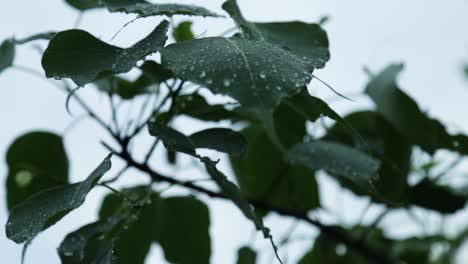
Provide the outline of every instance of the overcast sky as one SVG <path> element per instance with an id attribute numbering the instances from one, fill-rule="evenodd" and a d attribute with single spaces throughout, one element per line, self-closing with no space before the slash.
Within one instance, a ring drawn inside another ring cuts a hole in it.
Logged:
<path id="1" fill-rule="evenodd" d="M 468 35 L 465 27 L 468 23 L 468 2 L 460 0 L 444 1 L 416 0 L 360 0 L 350 1 L 328 0 L 237 0 L 247 19 L 257 21 L 298 20 L 315 23 L 323 14 L 332 17 L 325 26 L 330 40 L 331 60 L 323 70 L 317 71 L 317 75 L 345 94 L 360 92 L 368 79 L 361 69 L 366 66 L 376 73 L 391 62 L 404 62 L 406 67 L 399 81 L 403 89 L 417 100 L 422 108 L 459 131 L 468 132 L 467 108 L 468 84 L 461 74 L 461 64 L 468 59 Z M 0 152 L 3 156 L 8 146 L 16 136 L 31 130 L 46 130 L 62 133 L 73 118 L 64 111 L 65 96 L 46 81 L 10 69 L 0 76 L 0 121 L 2 125 L 0 132 Z M 59 0 L 35 1 L 18 0 L 4 2 L 0 9 L 0 41 L 12 36 L 23 37 L 34 33 L 51 30 L 65 30 L 73 26 L 77 13 Z M 252 240 L 252 224 L 245 220 L 235 207 L 223 201 L 209 202 L 211 210 L 212 259 L 212 263 L 233 263 L 237 248 Z M 28 263 L 59 263 L 56 248 L 67 232 L 96 219 L 97 203 L 107 191 L 97 188 L 89 196 L 86 204 L 69 215 L 65 219 L 36 238 L 28 253 Z M 98 142 L 107 136 L 90 120 L 79 124 L 65 136 L 66 148 L 71 160 L 71 180 L 76 181 L 84 179 L 99 163 L 107 153 Z M 345 222 L 350 223 L 356 220 L 365 204 L 364 199 L 351 199 L 350 195 L 320 177 L 327 185 L 321 190 L 322 201 L 332 212 L 339 212 Z M 105 41 L 109 41 L 114 33 L 134 16 L 109 13 L 103 10 L 86 13 L 79 27 L 87 30 Z M 126 28 L 112 43 L 116 45 L 127 46 L 148 33 L 158 22 L 159 18 L 148 18 L 137 21 Z M 195 32 L 207 36 L 222 32 L 233 25 L 228 19 L 196 19 Z M 1 263 L 19 263 L 21 247 L 6 239 L 3 227 L 0 233 Z M 26 46 L 19 49 L 16 64 L 29 66 L 40 70 L 40 58 L 36 52 Z M 357 103 L 339 100 L 332 104 L 340 113 L 370 105 L 366 99 L 356 97 Z M 266 222 L 280 239 L 292 221 L 269 217 Z M 383 222 L 400 225 L 394 235 L 403 235 L 418 229 L 403 219 L 392 217 Z M 96 108 L 106 101 L 91 89 L 81 89 L 80 94 L 87 98 Z M 257 236 L 255 246 L 265 252 L 262 256 L 262 263 L 270 263 L 272 255 L 268 243 Z M 329 90 L 313 81 L 309 88 L 311 92 L 326 99 L 335 96 Z M 297 259 L 301 251 L 310 247 L 312 241 L 302 241 L 291 246 L 291 260 Z M 179 1 L 202 5 L 220 13 L 222 1 Z M 154 245 L 151 256 L 152 263 L 160 263 L 161 250 Z M 5 224 L 7 217 L 5 203 L 3 198 L 0 204 L 0 222 Z M 0 164 L 0 180 L 5 183 L 7 170 L 3 158 Z M 299 225 L 298 233 L 314 235 L 315 231 L 311 227 Z M 466 213 L 454 217 L 454 223 L 462 223 Z M 135 181 L 145 181 L 145 177 L 133 172 Z M 368 217 L 372 218 L 381 208 L 373 207 Z M 151 141 L 143 136 L 139 141 L 143 147 Z M 177 122 L 184 129 L 189 130 L 194 128 Z M 5 189 L 0 187 L 0 196 L 5 197 Z M 122 165 L 116 160 L 114 172 Z M 72 110 L 79 112 L 78 106 L 71 104 Z"/>

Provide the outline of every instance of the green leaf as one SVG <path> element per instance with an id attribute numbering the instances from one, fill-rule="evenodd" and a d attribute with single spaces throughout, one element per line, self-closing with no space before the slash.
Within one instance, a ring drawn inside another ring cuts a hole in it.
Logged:
<path id="1" fill-rule="evenodd" d="M 192 5 L 174 4 L 153 4 L 143 0 L 101 0 L 104 6 L 108 7 L 109 11 L 114 12 L 120 12 L 137 14 L 139 17 L 158 16 L 163 15 L 167 16 L 180 15 L 199 16 L 208 17 L 218 17 L 220 16 L 202 7 Z"/>
<path id="2" fill-rule="evenodd" d="M 253 208 L 243 196 L 241 192 L 237 186 L 233 183 L 221 172 L 216 168 L 216 163 L 207 158 L 202 158 L 201 160 L 205 165 L 207 171 L 211 177 L 216 183 L 219 187 L 224 195 L 225 195 L 240 209 L 243 214 L 255 224 L 257 230 L 261 231 L 266 239 L 271 237 L 269 229 L 264 226 L 262 219 L 257 216 Z"/>
<path id="3" fill-rule="evenodd" d="M 310 170 L 302 166 L 292 166 L 285 162 L 282 154 L 271 141 L 262 127 L 258 125 L 250 125 L 243 132 L 246 136 L 249 143 L 245 157 L 241 158 L 230 156 L 232 167 L 241 190 L 243 194 L 247 197 L 258 200 L 262 200 L 272 205 L 282 208 L 294 209 L 300 211 L 307 211 L 320 205 L 319 199 L 318 188 L 314 173 Z"/>
<path id="4" fill-rule="evenodd" d="M 194 156 L 196 156 L 195 146 L 191 139 L 178 131 L 158 122 L 149 122 L 148 125 L 148 129 L 150 134 L 160 139 L 163 143 L 166 148 L 170 151 L 174 151 L 181 152 Z"/>
<path id="5" fill-rule="evenodd" d="M 181 152 L 197 157 L 196 148 L 207 148 L 235 155 L 241 155 L 245 150 L 246 140 L 242 134 L 234 130 L 223 128 L 213 128 L 200 131 L 195 133 L 190 136 L 187 136 L 159 122 L 148 122 L 148 128 L 151 135 L 160 139 L 163 143 L 167 150 Z"/>
<path id="6" fill-rule="evenodd" d="M 61 136 L 49 132 L 35 131 L 19 136 L 9 147 L 6 156 L 6 160 L 8 167 L 8 174 L 6 183 L 7 193 L 8 209 L 11 209 L 33 195 L 40 191 L 63 185 L 68 183 L 69 163 L 68 159 Z"/>
<path id="7" fill-rule="evenodd" d="M 97 183 L 97 182 L 111 167 L 110 154 L 84 181 L 76 183 L 42 191 L 32 196 L 22 203 L 12 209 L 6 226 L 6 233 L 7 237 L 17 243 L 22 243 L 33 239 L 37 234 L 62 218 L 72 210 L 77 208 L 83 204 L 88 193 Z"/>
<path id="8" fill-rule="evenodd" d="M 63 78 L 71 78 L 78 86 L 82 86 L 93 81 L 103 74 L 115 74 L 128 72 L 134 67 L 137 61 L 142 59 L 149 55 L 158 51 L 163 47 L 167 38 L 168 22 L 164 20 L 145 38 L 129 48 L 121 48 L 113 46 L 101 41 L 85 31 L 79 30 L 69 30 L 58 33 L 54 36 L 44 54 L 42 60 L 42 65 L 46 73 L 46 77 Z"/>
<path id="9" fill-rule="evenodd" d="M 228 38 L 218 37 L 209 37 L 172 44 L 161 50 L 162 65 L 173 71 L 175 76 L 181 79 L 190 81 L 207 87 L 214 93 L 224 94 L 232 97 L 245 107 L 261 113 L 272 112 L 282 98 L 294 93 L 310 82 L 310 71 L 302 59 L 288 51 L 264 41 L 250 40 L 237 37 Z"/>
<path id="10" fill-rule="evenodd" d="M 380 162 L 368 155 L 345 145 L 333 142 L 323 141 L 312 141 L 310 142 L 296 145 L 288 152 L 287 156 L 291 163 L 306 166 L 314 170 L 324 170 L 332 174 L 349 180 L 354 184 L 366 191 L 371 192 L 375 192 L 374 181 L 378 180 L 378 171 L 380 167 Z"/>
<path id="11" fill-rule="evenodd" d="M 344 118 L 344 123 L 338 123 L 328 130 L 325 139 L 342 143 L 366 153 L 383 162 L 379 172 L 380 177 L 375 183 L 376 188 L 385 199 L 384 201 L 380 200 L 373 196 L 374 201 L 382 202 L 390 201 L 395 202 L 401 202 L 404 198 L 404 194 L 408 186 L 407 180 L 410 169 L 412 147 L 402 135 L 384 118 L 379 113 L 370 111 L 363 111 L 350 114 Z M 356 194 L 368 194 L 355 188 L 351 188 Z M 342 180 L 341 183 L 348 187 L 353 187 L 348 184 Z M 345 123 L 352 127 L 355 131 L 351 131 Z"/>
<path id="12" fill-rule="evenodd" d="M 209 231 L 210 220 L 208 207 L 205 204 L 193 197 L 168 197 L 170 198 L 160 199 L 157 203 L 156 222 L 152 225 L 156 227 L 156 240 L 161 246 L 168 261 L 172 263 L 188 264 L 197 263 L 208 263 L 211 255 L 211 245 Z"/>
<path id="13" fill-rule="evenodd" d="M 194 39 L 195 37 L 191 29 L 191 27 L 193 23 L 190 21 L 184 21 L 180 23 L 174 28 L 173 35 L 173 36 L 177 43 L 178 42 L 185 41 Z"/>
<path id="14" fill-rule="evenodd" d="M 343 118 L 338 114 L 331 108 L 325 102 L 319 98 L 310 95 L 305 87 L 298 93 L 290 97 L 284 99 L 284 104 L 288 105 L 292 109 L 306 118 L 311 122 L 315 122 L 318 118 L 322 116 L 326 116 L 334 120 L 339 122 L 343 122 Z"/>
<path id="15" fill-rule="evenodd" d="M 246 148 L 247 142 L 244 136 L 239 132 L 230 129 L 224 128 L 211 128 L 213 129 L 208 129 L 197 132 L 191 135 L 190 138 L 196 148 L 204 148 L 213 149 L 218 151 L 227 153 L 232 155 L 241 156 L 245 152 Z"/>
<path id="16" fill-rule="evenodd" d="M 207 121 L 212 121 L 217 122 L 223 120 L 229 120 L 233 122 L 239 121 L 246 118 L 240 112 L 235 109 L 229 111 L 223 104 L 209 104 L 204 97 L 197 93 L 192 93 L 194 94 L 182 95 L 177 98 L 177 103 L 175 107 L 174 112 L 181 115 L 186 115 L 200 120 Z"/>
<path id="17" fill-rule="evenodd" d="M 377 105 L 377 111 L 381 113 L 400 133 L 406 137 L 409 142 L 419 146 L 432 155 L 438 149 L 447 149 L 459 152 L 461 154 L 468 154 L 468 137 L 461 135 L 450 135 L 440 121 L 428 117 L 426 113 L 422 112 L 414 100 L 398 88 L 396 78 L 403 68 L 403 64 L 395 64 L 389 66 L 371 80 L 366 88 L 366 92 Z"/>
<path id="18" fill-rule="evenodd" d="M 257 255 L 255 251 L 252 249 L 246 246 L 242 247 L 238 250 L 238 258 L 236 263 L 239 264 L 255 264 L 256 262 Z"/>
<path id="19" fill-rule="evenodd" d="M 100 220 L 90 224 L 88 224 L 67 235 L 58 248 L 59 255 L 63 264 L 85 263 L 83 259 L 96 259 L 96 257 L 90 249 L 95 242 L 95 240 L 112 240 L 105 237 L 105 236 L 119 225 L 123 219 L 123 215 L 119 214 L 107 219 Z"/>
<path id="20" fill-rule="evenodd" d="M 3 42 L 0 46 L 0 73 L 2 72 L 13 65 L 13 63 L 15 55 L 15 44 L 13 39 L 8 39 Z"/>
<path id="21" fill-rule="evenodd" d="M 177 197 L 161 198 L 155 193 L 148 194 L 148 186 L 139 186 L 128 189 L 124 189 L 122 193 L 131 200 L 142 204 L 139 215 L 132 215 L 136 220 L 126 226 L 119 236 L 116 245 L 116 263 L 128 263 L 143 264 L 152 242 L 156 242 L 160 244 L 168 262 L 185 264 L 194 263 L 209 263 L 211 252 L 211 245 L 209 231 L 210 220 L 208 207 L 204 203 L 193 197 Z M 100 218 L 105 218 L 126 209 L 130 205 L 116 194 L 110 194 L 105 199 L 100 211 Z M 150 197 L 148 201 L 144 202 L 145 197 Z"/>
<path id="22" fill-rule="evenodd" d="M 350 249 L 347 249 L 345 246 L 340 244 L 335 241 L 328 238 L 324 235 L 320 235 L 314 242 L 313 246 L 300 260 L 297 264 L 305 264 L 328 263 L 338 263 L 361 264 L 371 264 L 354 252 Z"/>
<path id="23" fill-rule="evenodd" d="M 305 60 L 314 68 L 323 68 L 330 57 L 328 46 L 329 46 L 328 38 L 326 32 L 321 28 L 319 24 L 309 24 L 297 21 L 273 23 L 252 23 L 248 21 L 243 17 L 235 0 L 228 0 L 223 5 L 223 9 L 228 12 L 241 29 L 243 33 L 247 38 L 254 39 L 262 39 L 290 50 L 299 57 Z"/>
<path id="24" fill-rule="evenodd" d="M 91 9 L 98 8 L 102 6 L 101 0 L 65 0 L 68 4 L 77 9 L 81 11 L 83 11 Z"/>
<path id="25" fill-rule="evenodd" d="M 156 204 L 157 194 L 153 193 L 148 186 L 137 186 L 130 188 L 121 190 L 121 195 L 112 193 L 105 197 L 100 209 L 99 214 L 99 219 L 111 219 L 123 214 L 126 216 L 126 221 L 123 226 L 119 231 L 115 246 L 115 263 L 122 264 L 130 263 L 143 264 L 148 253 L 155 236 L 155 229 L 159 227 L 156 222 L 157 205 Z M 125 196 L 127 200 L 123 199 Z"/>
<path id="26" fill-rule="evenodd" d="M 459 194 L 448 186 L 439 185 L 427 179 L 425 179 L 415 185 L 410 187 L 407 191 L 408 202 L 415 205 L 429 209 L 437 211 L 444 214 L 450 214 L 464 208 L 466 203 L 466 195 Z"/>

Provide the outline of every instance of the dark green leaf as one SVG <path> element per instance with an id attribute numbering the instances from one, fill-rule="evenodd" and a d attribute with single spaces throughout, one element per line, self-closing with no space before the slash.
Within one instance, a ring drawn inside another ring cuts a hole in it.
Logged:
<path id="1" fill-rule="evenodd" d="M 172 263 L 188 264 L 197 263 L 209 263 L 211 252 L 211 245 L 209 231 L 210 220 L 208 207 L 205 204 L 193 197 L 168 197 L 170 198 L 160 199 L 157 203 L 156 222 L 152 225 L 156 227 L 156 240 L 161 246 L 168 261 Z"/>
<path id="2" fill-rule="evenodd" d="M 97 183 L 97 182 L 111 167 L 110 154 L 84 181 L 76 183 L 42 191 L 32 196 L 22 203 L 12 209 L 6 227 L 6 233 L 7 237 L 17 243 L 21 243 L 32 239 L 40 232 L 64 217 L 67 213 L 83 204 L 88 193 Z"/>
<path id="3" fill-rule="evenodd" d="M 449 187 L 445 186 L 439 185 L 426 179 L 420 182 L 414 186 L 410 187 L 407 192 L 407 196 L 409 200 L 409 203 L 429 209 L 435 210 L 441 213 L 449 214 L 457 211 L 465 207 L 466 201 L 466 195 L 462 195 L 457 193 Z"/>
<path id="4" fill-rule="evenodd" d="M 68 172 L 69 167 L 68 158 L 64 148 L 62 137 L 58 135 L 48 132 L 31 132 L 17 138 L 9 147 L 7 152 L 6 159 L 8 167 L 7 188 L 7 194 L 8 208 L 11 209 L 39 191 L 67 184 L 68 182 Z"/>
<path id="5" fill-rule="evenodd" d="M 100 75 L 108 73 L 115 74 L 129 72 L 134 66 L 137 61 L 163 48 L 167 37 L 168 22 L 164 20 L 148 36 L 131 47 L 126 49 L 113 46 L 101 41 L 85 31 L 79 30 L 70 30 L 57 33 L 50 42 L 42 58 L 42 65 L 46 73 L 46 77 L 63 78 L 71 78 L 77 85 L 82 86 L 93 81 Z"/>
<path id="6" fill-rule="evenodd" d="M 174 39 L 178 42 L 190 40 L 194 39 L 195 37 L 191 29 L 192 23 L 191 21 L 184 21 L 180 23 L 174 28 L 173 35 Z"/>
<path id="7" fill-rule="evenodd" d="M 288 98 L 285 98 L 283 102 L 287 105 L 292 109 L 302 115 L 310 121 L 313 122 L 317 120 L 320 116 L 326 116 L 336 121 L 343 122 L 343 119 L 321 99 L 313 96 L 310 96 L 307 89 L 302 89 L 300 92 Z"/>
<path id="8" fill-rule="evenodd" d="M 243 154 L 246 148 L 247 142 L 244 136 L 240 133 L 236 131 L 230 129 L 224 128 L 213 128 L 200 131 L 191 135 L 190 140 L 192 141 L 196 148 L 204 148 L 213 149 L 218 151 L 227 153 L 233 155 L 239 156 Z"/>
<path id="9" fill-rule="evenodd" d="M 160 139 L 168 150 L 173 151 L 182 152 L 194 156 L 196 156 L 195 146 L 191 139 L 183 134 L 161 123 L 157 122 L 149 122 L 148 125 L 149 133 L 154 136 Z"/>
<path id="10" fill-rule="evenodd" d="M 223 120 L 230 120 L 234 122 L 244 119 L 244 116 L 235 109 L 233 110 L 228 110 L 224 105 L 220 104 L 209 104 L 204 97 L 196 93 L 192 94 L 184 95 L 178 97 L 174 112 L 180 114 L 186 115 L 200 120 L 207 121 L 213 121 L 215 122 Z"/>
<path id="11" fill-rule="evenodd" d="M 255 251 L 252 249 L 248 247 L 244 246 L 245 247 L 241 247 L 238 251 L 238 258 L 236 263 L 239 264 L 255 264 L 256 262 L 257 255 Z"/>
<path id="12" fill-rule="evenodd" d="M 246 136 L 249 143 L 245 157 L 241 158 L 231 157 L 231 163 L 242 193 L 247 197 L 259 200 L 263 200 L 277 207 L 293 209 L 300 211 L 306 211 L 319 206 L 319 197 L 317 184 L 314 173 L 310 170 L 301 166 L 291 166 L 284 161 L 281 153 L 273 144 L 262 127 L 256 125 L 247 127 L 243 132 Z"/>
<path id="13" fill-rule="evenodd" d="M 324 170 L 330 173 L 349 180 L 359 187 L 369 192 L 375 192 L 374 181 L 378 179 L 378 171 L 380 167 L 380 162 L 370 156 L 359 151 L 341 144 L 325 141 L 312 141 L 304 144 L 298 144 L 291 149 L 288 154 L 288 159 L 294 164 L 300 164 L 314 170 Z"/>
<path id="14" fill-rule="evenodd" d="M 119 195 L 112 193 L 105 197 L 100 209 L 99 214 L 100 219 L 110 219 L 114 218 L 122 213 L 126 215 L 127 221 L 119 231 L 115 246 L 115 263 L 122 264 L 132 263 L 137 264 L 143 264 L 148 253 L 155 236 L 155 229 L 159 227 L 156 222 L 157 198 L 157 194 L 153 193 L 148 186 L 138 186 L 126 189 L 121 191 L 122 195 L 133 202 L 133 205 Z M 134 205 L 139 205 L 135 209 Z"/>
<path id="15" fill-rule="evenodd" d="M 349 124 L 356 132 L 350 130 L 347 126 L 342 123 L 338 123 L 328 130 L 325 139 L 339 142 L 355 148 L 369 154 L 375 158 L 382 161 L 382 165 L 379 171 L 380 178 L 374 184 L 381 195 L 387 200 L 397 202 L 404 200 L 404 193 L 407 187 L 407 178 L 410 171 L 410 162 L 412 147 L 402 135 L 387 121 L 378 112 L 365 111 L 350 114 L 344 118 L 344 123 Z M 358 194 L 369 194 L 360 192 L 354 188 L 353 191 Z M 346 187 L 353 187 L 348 185 Z"/>
<path id="16" fill-rule="evenodd" d="M 283 97 L 294 93 L 310 82 L 310 72 L 302 59 L 282 48 L 264 41 L 250 40 L 237 37 L 230 38 L 212 37 L 181 42 L 169 45 L 161 51 L 162 65 L 173 71 L 178 78 L 196 83 L 208 87 L 212 92 L 231 96 L 245 107 L 262 113 L 266 112 L 271 113 Z"/>
<path id="17" fill-rule="evenodd" d="M 13 63 L 15 55 L 15 44 L 13 39 L 8 39 L 3 42 L 0 46 L 0 73 L 2 72 L 13 65 Z"/>
<path id="18" fill-rule="evenodd" d="M 228 0 L 223 5 L 223 9 L 229 13 L 239 26 L 246 37 L 252 39 L 262 39 L 290 50 L 295 54 L 309 63 L 314 68 L 323 68 L 330 57 L 328 48 L 329 44 L 326 32 L 321 28 L 319 24 L 309 24 L 297 21 L 274 23 L 252 23 L 246 20 L 243 17 L 235 0 Z"/>
<path id="19" fill-rule="evenodd" d="M 432 155 L 438 149 L 447 149 L 456 151 L 462 154 L 468 154 L 468 137 L 461 135 L 450 135 L 439 121 L 428 117 L 426 113 L 422 112 L 414 100 L 397 87 L 396 78 L 403 68 L 402 64 L 389 65 L 388 67 L 370 81 L 366 88 L 366 92 L 377 105 L 377 110 L 403 135 L 412 143 L 417 145 Z"/>
<path id="20" fill-rule="evenodd" d="M 103 236 L 110 232 L 120 224 L 123 218 L 123 214 L 120 214 L 115 216 L 86 225 L 67 235 L 58 248 L 59 255 L 63 264 L 72 264 L 87 263 L 82 261 L 85 259 L 96 259 L 97 256 L 91 252 L 89 252 L 94 243 L 94 240 L 110 240 Z"/>
<path id="21" fill-rule="evenodd" d="M 178 197 L 160 198 L 155 192 L 148 196 L 148 186 L 141 186 L 128 189 L 122 191 L 123 194 L 133 201 L 144 201 L 145 197 L 150 197 L 149 201 L 144 202 L 139 215 L 132 215 L 137 219 L 127 226 L 119 236 L 116 245 L 116 258 L 117 263 L 128 263 L 143 264 L 152 242 L 156 242 L 160 244 L 167 260 L 172 263 L 190 264 L 193 263 L 209 263 L 209 259 L 211 254 L 211 245 L 209 233 L 210 218 L 208 208 L 205 204 L 193 197 Z M 100 215 L 101 219 L 113 214 L 129 206 L 121 197 L 115 194 L 107 196 L 101 208 Z"/>
<path id="22" fill-rule="evenodd" d="M 350 249 L 347 249 L 345 245 L 340 244 L 335 241 L 330 239 L 324 235 L 320 235 L 315 241 L 312 249 L 303 256 L 297 264 L 305 264 L 328 263 L 338 263 L 361 264 L 371 264 L 354 252 Z"/>
<path id="23" fill-rule="evenodd" d="M 132 13 L 136 14 L 140 17 L 155 16 L 165 15 L 166 16 L 181 15 L 218 17 L 220 16 L 202 7 L 192 5 L 174 4 L 153 4 L 143 0 L 102 0 L 103 5 L 108 7 L 111 12 L 119 12 Z"/>
<path id="24" fill-rule="evenodd" d="M 69 5 L 73 6 L 73 7 L 82 11 L 90 9 L 98 8 L 102 6 L 101 0 L 65 0 Z"/>
<path id="25" fill-rule="evenodd" d="M 233 183 L 221 172 L 216 168 L 216 163 L 207 158 L 201 158 L 202 162 L 204 162 L 207 171 L 211 177 L 216 183 L 224 194 L 240 209 L 243 214 L 255 224 L 257 230 L 261 231 L 266 239 L 271 237 L 269 229 L 264 226 L 262 219 L 257 216 L 253 208 L 243 196 L 241 192 L 237 186 Z"/>

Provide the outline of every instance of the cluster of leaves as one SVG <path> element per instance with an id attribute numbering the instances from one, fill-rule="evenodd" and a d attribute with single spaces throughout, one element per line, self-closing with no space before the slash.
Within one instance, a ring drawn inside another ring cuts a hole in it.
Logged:
<path id="1" fill-rule="evenodd" d="M 465 192 L 440 183 L 440 177 L 430 177 L 430 166 L 417 183 L 410 183 L 409 176 L 415 171 L 412 163 L 413 149 L 418 148 L 432 156 L 440 148 L 457 153 L 462 157 L 468 153 L 468 136 L 450 134 L 441 122 L 430 117 L 420 109 L 416 103 L 398 87 L 397 76 L 404 66 L 395 64 L 389 66 L 370 80 L 364 91 L 376 105 L 375 109 L 355 112 L 342 117 L 319 98 L 309 95 L 307 88 L 315 70 L 324 67 L 330 56 L 327 35 L 320 25 L 298 22 L 253 23 L 244 18 L 235 0 L 227 0 L 222 7 L 238 25 L 238 32 L 229 37 L 194 38 L 189 20 L 176 25 L 172 33 L 174 43 L 167 45 L 170 22 L 164 20 L 147 36 L 128 48 L 116 47 L 97 38 L 85 31 L 76 29 L 35 35 L 21 40 L 9 39 L 0 45 L 0 73 L 13 65 L 16 45 L 38 40 L 50 41 L 41 60 L 46 77 L 71 80 L 79 87 L 90 84 L 113 98 L 127 101 L 155 95 L 161 99 L 158 107 L 152 108 L 151 118 L 133 126 L 130 121 L 123 130 L 116 121 L 114 128 L 100 121 L 123 150 L 114 152 L 130 166 L 142 170 L 155 181 L 165 181 L 231 200 L 239 209 L 271 243 L 279 261 L 278 250 L 269 229 L 263 223 L 263 218 L 271 212 L 294 212 L 295 216 L 306 217 L 308 212 L 321 208 L 316 173 L 322 170 L 356 195 L 370 197 L 374 203 L 383 204 L 390 210 L 415 206 L 445 214 L 452 214 L 465 207 L 467 196 Z M 209 208 L 194 196 L 164 196 L 149 185 L 131 187 L 113 192 L 106 197 L 101 207 L 98 221 L 86 225 L 67 235 L 57 251 L 63 263 L 143 263 L 152 243 L 159 243 L 168 261 L 176 263 L 210 263 Z M 111 153 L 83 182 L 69 183 L 68 160 L 61 135 L 40 131 L 35 131 L 18 137 L 11 145 L 7 154 L 8 173 L 7 186 L 9 217 L 6 227 L 6 236 L 17 243 L 30 243 L 36 235 L 48 228 L 85 202 L 86 195 L 98 184 L 113 190 L 102 178 L 111 168 Z M 464 233 L 455 238 L 446 238 L 443 234 L 399 240 L 387 237 L 384 232 L 375 226 L 356 225 L 351 227 L 339 226 L 333 228 L 384 253 L 388 258 L 413 263 L 451 263 L 453 254 L 463 241 Z M 95 8 L 107 8 L 110 12 L 134 13 L 139 17 L 185 15 L 221 18 L 221 16 L 202 7 L 176 4 L 154 4 L 141 0 L 96 0 L 78 1 L 66 0 L 69 4 L 83 12 Z M 219 194 L 177 179 L 164 176 L 150 169 L 148 162 L 154 148 L 159 142 L 163 143 L 170 157 L 170 163 L 176 163 L 175 153 L 184 153 L 200 161 L 210 178 L 218 186 Z M 376 263 L 346 241 L 336 241 L 323 229 L 309 252 L 305 253 L 298 263 Z M 170 125 L 172 120 L 183 115 L 208 123 L 228 121 L 243 129 L 239 131 L 220 127 L 212 127 L 187 136 Z M 135 161 L 128 149 L 129 143 L 145 126 L 156 141 L 144 162 Z M 228 154 L 238 185 L 234 184 L 217 167 L 217 161 L 199 154 L 198 149 L 209 149 Z M 232 98 L 237 104 L 212 104 L 189 83 Z M 335 123 L 319 136 L 308 133 L 307 126 L 323 118 L 331 119 Z M 238 263 L 256 263 L 256 252 L 247 246 L 239 249 Z M 140 69 L 140 75 L 133 81 L 120 76 L 135 68 Z M 431 252 L 434 245 L 446 245 L 447 250 L 435 259 Z M 146 60 L 147 56 L 158 52 L 161 57 L 160 61 Z M 98 116 L 78 99 L 92 118 L 98 120 Z"/>

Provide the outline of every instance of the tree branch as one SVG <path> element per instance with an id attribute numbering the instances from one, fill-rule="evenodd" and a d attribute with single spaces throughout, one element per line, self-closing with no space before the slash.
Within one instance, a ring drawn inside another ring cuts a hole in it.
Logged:
<path id="1" fill-rule="evenodd" d="M 261 200 L 248 199 L 249 203 L 254 206 L 268 211 L 272 211 L 284 216 L 292 217 L 308 223 L 318 228 L 322 234 L 330 238 L 344 244 L 349 248 L 354 250 L 363 256 L 377 263 L 386 264 L 397 263 L 397 260 L 381 250 L 373 247 L 367 244 L 358 238 L 352 236 L 345 231 L 337 227 L 326 225 L 317 220 L 307 216 L 307 212 L 293 209 L 283 208 L 273 206 Z M 113 152 L 127 163 L 129 167 L 133 167 L 150 176 L 154 181 L 165 182 L 175 185 L 181 186 L 204 194 L 212 198 L 229 199 L 228 197 L 221 193 L 216 192 L 197 185 L 192 182 L 181 181 L 171 177 L 163 175 L 153 170 L 146 164 L 135 161 L 129 153 L 124 150 L 121 152 L 116 151 L 104 142 L 102 144 L 108 149 Z"/>

